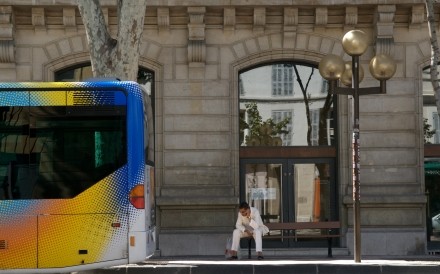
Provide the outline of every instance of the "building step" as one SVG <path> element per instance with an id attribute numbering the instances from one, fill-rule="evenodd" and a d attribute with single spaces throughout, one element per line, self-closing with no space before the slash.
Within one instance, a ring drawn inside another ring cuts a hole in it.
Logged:
<path id="1" fill-rule="evenodd" d="M 328 248 L 263 248 L 264 256 L 271 257 L 299 257 L 303 256 L 314 257 L 327 257 L 328 252 Z M 332 252 L 333 256 L 350 256 L 349 248 L 339 248 L 333 247 Z M 248 255 L 248 248 L 241 248 L 238 254 L 239 257 L 246 258 Z M 256 250 L 252 249 L 252 256 L 255 256 L 255 251 Z"/>

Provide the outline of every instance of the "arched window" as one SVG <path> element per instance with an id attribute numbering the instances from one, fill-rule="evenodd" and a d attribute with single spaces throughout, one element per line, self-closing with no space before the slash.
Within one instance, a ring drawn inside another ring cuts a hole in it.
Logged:
<path id="1" fill-rule="evenodd" d="M 423 122 L 424 156 L 424 171 L 425 187 L 428 199 L 427 211 L 428 223 L 428 246 L 436 242 L 437 244 L 440 241 L 438 236 L 440 232 L 440 117 L 437 110 L 434 92 L 431 82 L 430 73 L 430 67 L 425 67 L 422 72 L 423 102 Z"/>
<path id="2" fill-rule="evenodd" d="M 69 67 L 55 72 L 55 81 L 84 81 L 88 79 L 93 78 L 93 75 L 90 62 L 84 63 Z M 152 100 L 154 96 L 154 73 L 151 71 L 142 67 L 139 67 L 137 79 L 138 83 L 144 86 L 149 94 Z M 154 100 L 151 101 L 154 103 Z"/>
<path id="3" fill-rule="evenodd" d="M 93 75 L 90 62 L 84 63 L 69 67 L 55 72 L 55 81 L 84 81 L 88 79 L 93 78 Z M 154 72 L 143 67 L 139 67 L 138 71 L 137 82 L 142 85 L 150 96 L 151 103 L 152 107 L 152 111 L 154 114 L 154 100 L 155 96 L 154 91 Z"/>
<path id="4" fill-rule="evenodd" d="M 336 148 L 337 139 L 336 132 L 336 114 L 333 95 L 327 92 L 328 84 L 320 75 L 316 66 L 310 64 L 294 62 L 280 62 L 265 64 L 240 71 L 238 87 L 240 113 L 239 117 L 240 165 L 240 195 L 242 200 L 248 201 L 250 205 L 258 208 L 265 222 L 289 222 L 338 220 L 336 170 L 337 157 Z M 308 244 L 299 240 L 286 242 L 268 241 L 266 246 L 300 246 Z"/>
<path id="5" fill-rule="evenodd" d="M 333 112 L 333 96 L 327 93 L 327 83 L 319 74 L 317 68 L 309 65 L 293 63 L 279 63 L 266 65 L 241 72 L 239 77 L 240 111 L 240 146 L 335 146 L 335 136 Z"/>
<path id="6" fill-rule="evenodd" d="M 55 72 L 55 81 L 85 81 L 89 79 L 93 78 L 93 75 L 90 62 L 85 62 L 77 65 L 65 68 L 61 70 Z M 155 111 L 155 95 L 154 76 L 154 72 L 143 67 L 139 67 L 138 72 L 137 78 L 137 82 L 142 85 L 149 95 L 150 99 L 153 123 L 153 129 L 155 124 L 155 119 L 154 115 Z M 154 156 L 149 159 L 154 159 Z"/>
<path id="7" fill-rule="evenodd" d="M 423 79 L 423 106 L 424 128 L 424 144 L 433 144 L 440 145 L 440 121 L 436 105 L 434 93 L 431 82 L 430 77 L 430 67 L 426 67 L 428 68 L 423 69 L 422 75 Z"/>

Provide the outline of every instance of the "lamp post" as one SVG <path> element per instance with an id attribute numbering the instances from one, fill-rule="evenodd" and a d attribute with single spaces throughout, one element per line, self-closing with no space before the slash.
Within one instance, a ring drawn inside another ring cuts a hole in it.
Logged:
<path id="1" fill-rule="evenodd" d="M 360 56 L 367 50 L 368 44 L 367 36 L 363 31 L 357 30 L 351 30 L 345 34 L 342 40 L 342 44 L 345 52 L 352 57 L 351 62 L 344 62 L 341 57 L 331 54 L 324 57 L 319 64 L 319 71 L 322 77 L 329 81 L 330 86 L 329 91 L 334 94 L 341 94 L 353 96 L 354 105 L 353 109 L 354 115 L 352 141 L 353 171 L 353 194 L 354 258 L 355 262 L 361 262 L 360 201 L 360 146 L 359 141 L 360 137 L 359 120 L 359 96 L 367 94 L 382 94 L 386 93 L 386 80 L 390 79 L 394 74 L 396 70 L 396 64 L 392 58 L 384 54 L 377 55 L 370 60 L 369 70 L 373 77 L 380 81 L 380 87 L 359 88 L 359 84 L 362 80 L 364 74 L 359 62 Z M 339 87 L 337 84 L 338 80 L 347 87 Z"/>

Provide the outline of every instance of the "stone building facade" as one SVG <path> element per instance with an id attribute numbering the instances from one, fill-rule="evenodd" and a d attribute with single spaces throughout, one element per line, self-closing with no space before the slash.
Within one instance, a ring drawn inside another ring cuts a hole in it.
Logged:
<path id="1" fill-rule="evenodd" d="M 239 75 L 241 71 L 264 64 L 279 62 L 303 62 L 316 67 L 321 59 L 328 54 L 335 54 L 349 60 L 342 47 L 341 39 L 348 30 L 361 29 L 368 34 L 370 47 L 360 58 L 366 74 L 361 86 L 375 86 L 379 83 L 367 73 L 369 60 L 377 53 L 388 53 L 397 62 L 397 72 L 387 83 L 387 94 L 362 96 L 360 105 L 361 149 L 361 199 L 362 255 L 396 255 L 425 254 L 427 247 L 427 222 L 423 164 L 424 160 L 422 69 L 429 65 L 431 51 L 424 0 L 393 0 L 371 1 L 319 0 L 310 2 L 293 0 L 255 1 L 232 1 L 165 1 L 148 1 L 139 66 L 154 72 L 156 194 L 158 235 L 158 253 L 164 256 L 193 255 L 218 255 L 223 253 L 225 240 L 234 227 L 238 203 L 243 198 L 240 173 L 240 160 L 244 157 L 239 142 Z M 89 62 L 87 39 L 75 1 L 24 0 L 20 1 L 0 0 L 0 81 L 53 81 L 57 71 Z M 353 112 L 351 99 L 346 96 L 337 96 L 337 143 L 334 148 L 336 194 L 335 215 L 342 223 L 340 247 L 353 253 L 352 170 L 351 133 Z M 115 1 L 103 0 L 104 12 L 111 31 L 115 32 L 116 16 Z M 289 157 L 281 152 L 278 158 L 296 157 L 293 149 Z"/>

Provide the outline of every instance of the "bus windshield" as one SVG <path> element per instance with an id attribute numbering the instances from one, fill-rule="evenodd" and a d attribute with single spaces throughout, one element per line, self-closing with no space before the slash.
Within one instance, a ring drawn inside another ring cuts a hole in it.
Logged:
<path id="1" fill-rule="evenodd" d="M 122 166 L 127 163 L 126 140 L 126 113 L 125 106 L 84 106 L 0 106 L 0 200 L 35 199 L 59 199 L 72 198 L 84 191 Z"/>

